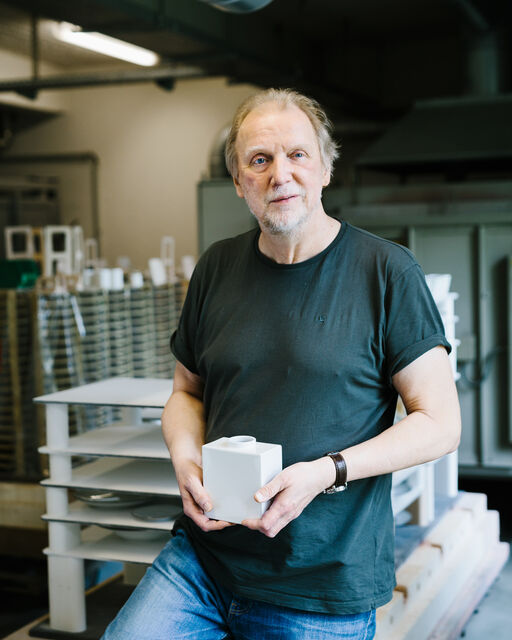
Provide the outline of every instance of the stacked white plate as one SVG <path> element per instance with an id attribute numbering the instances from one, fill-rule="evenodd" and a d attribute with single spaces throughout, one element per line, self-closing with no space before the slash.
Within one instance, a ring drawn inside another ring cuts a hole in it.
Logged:
<path id="1" fill-rule="evenodd" d="M 132 333 L 133 353 L 133 375 L 136 377 L 154 377 L 155 361 L 155 319 L 152 288 L 147 285 L 137 288 L 130 289 L 130 309 Z"/>
<path id="2" fill-rule="evenodd" d="M 37 449 L 39 442 L 36 415 L 32 399 L 35 390 L 34 367 L 33 323 L 31 301 L 32 292 L 26 291 L 0 291 L 0 476 L 13 477 L 37 477 L 41 474 Z M 14 323 L 8 323 L 9 304 L 14 304 Z"/>
<path id="3" fill-rule="evenodd" d="M 106 292 L 107 299 L 108 319 L 109 350 L 110 356 L 110 376 L 133 376 L 133 358 L 132 331 L 130 309 L 130 299 L 129 290 L 124 289 L 120 290 L 111 290 Z"/>
<path id="4" fill-rule="evenodd" d="M 110 376 L 110 342 L 108 316 L 108 302 L 106 292 L 99 289 L 86 291 L 80 291 L 76 293 L 76 300 L 79 313 L 81 354 L 83 367 L 84 383 L 90 383 L 102 380 Z M 112 410 L 108 407 L 83 406 L 86 430 L 105 425 L 112 421 Z"/>
<path id="5" fill-rule="evenodd" d="M 67 293 L 47 293 L 38 295 L 38 317 L 39 339 L 44 393 L 51 393 L 84 384 L 81 341 L 77 321 L 76 309 L 73 305 L 71 296 Z M 70 407 L 70 433 L 83 432 L 83 411 L 75 407 Z"/>
<path id="6" fill-rule="evenodd" d="M 175 360 L 169 348 L 169 342 L 171 334 L 177 326 L 176 292 L 174 284 L 170 283 L 153 287 L 153 298 L 155 322 L 154 340 L 155 348 L 155 360 L 154 373 L 155 377 L 167 378 L 174 376 Z"/>

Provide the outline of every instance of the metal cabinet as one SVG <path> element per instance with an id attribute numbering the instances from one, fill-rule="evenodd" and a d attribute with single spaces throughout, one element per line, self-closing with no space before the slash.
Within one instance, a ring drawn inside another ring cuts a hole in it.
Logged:
<path id="1" fill-rule="evenodd" d="M 206 180 L 199 183 L 198 188 L 198 245 L 200 254 L 214 242 L 243 233 L 255 227 L 256 223 L 244 200 L 238 197 L 231 179 L 217 179 L 213 180 Z"/>
<path id="2" fill-rule="evenodd" d="M 461 341 L 457 356 L 460 378 L 457 384 L 461 406 L 463 427 L 459 458 L 461 475 L 479 475 L 507 477 L 512 475 L 512 404 L 509 400 L 511 366 L 510 355 L 510 259 L 512 252 L 512 200 L 454 202 L 438 206 L 427 204 L 387 204 L 349 205 L 334 193 L 328 199 L 327 209 L 354 224 L 376 234 L 404 244 L 413 251 L 425 273 L 452 273 L 452 289 L 460 294 L 454 306 L 458 317 L 457 338 Z"/>

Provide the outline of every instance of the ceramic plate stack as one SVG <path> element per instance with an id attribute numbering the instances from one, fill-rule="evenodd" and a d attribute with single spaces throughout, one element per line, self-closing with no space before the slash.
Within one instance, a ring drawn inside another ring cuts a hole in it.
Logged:
<path id="1" fill-rule="evenodd" d="M 155 318 L 153 305 L 152 290 L 150 286 L 145 286 L 138 288 L 132 288 L 130 291 L 130 305 L 132 332 L 133 350 L 133 375 L 136 377 L 154 377 L 155 361 L 155 340 L 154 336 L 155 328 Z"/>
<path id="2" fill-rule="evenodd" d="M 13 384 L 11 372 L 11 359 L 12 355 L 10 329 L 8 322 L 8 295 L 8 291 L 0 291 L 0 341 L 1 349 L 0 372 L 0 477 L 16 476 L 20 465 L 23 469 L 23 453 L 16 441 L 16 428 L 14 424 L 13 406 L 14 402 L 13 393 Z"/>
<path id="3" fill-rule="evenodd" d="M 155 377 L 169 378 L 174 376 L 175 360 L 170 350 L 169 342 L 171 334 L 176 327 L 177 321 L 175 288 L 175 284 L 166 284 L 153 287 L 153 295 L 155 322 L 154 342 L 155 346 L 155 358 L 154 373 Z"/>
<path id="4" fill-rule="evenodd" d="M 188 280 L 178 279 L 174 285 L 175 289 L 175 301 L 176 317 L 178 321 L 181 314 L 181 312 L 185 299 L 188 286 Z"/>
<path id="5" fill-rule="evenodd" d="M 67 293 L 39 293 L 38 298 L 38 318 L 40 353 L 43 382 L 43 393 L 50 393 L 66 389 L 84 384 L 83 366 L 79 330 L 77 320 L 77 306 L 73 303 L 74 297 Z M 72 407 L 69 413 L 71 434 L 84 431 L 83 418 L 83 412 L 77 407 Z"/>
<path id="6" fill-rule="evenodd" d="M 130 298 L 128 289 L 110 290 L 106 292 L 108 311 L 108 330 L 109 342 L 110 370 L 109 377 L 122 376 L 129 377 L 133 376 L 133 355 L 132 332 L 130 312 Z M 113 417 L 116 420 L 121 419 L 121 409 L 112 409 Z"/>
<path id="7" fill-rule="evenodd" d="M 40 473 L 39 457 L 37 451 L 39 440 L 36 415 L 32 399 L 35 389 L 34 380 L 33 323 L 31 291 L 0 291 L 0 471 L 0 476 L 23 478 L 38 477 Z"/>
<path id="8" fill-rule="evenodd" d="M 110 363 L 110 376 L 133 376 L 133 359 L 132 332 L 130 312 L 130 299 L 128 290 L 123 289 L 118 291 L 111 290 L 106 292 L 108 313 L 108 328 Z"/>
<path id="9" fill-rule="evenodd" d="M 110 358 L 109 325 L 107 292 L 98 290 L 80 291 L 76 293 L 76 299 L 83 326 L 80 338 L 83 368 L 84 382 L 91 383 L 110 377 Z M 108 407 L 84 406 L 85 430 L 107 425 L 112 421 L 112 410 Z"/>

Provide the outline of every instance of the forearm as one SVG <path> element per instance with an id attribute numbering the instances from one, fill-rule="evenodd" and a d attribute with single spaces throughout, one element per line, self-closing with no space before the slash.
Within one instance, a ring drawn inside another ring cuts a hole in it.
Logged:
<path id="1" fill-rule="evenodd" d="M 162 417 L 162 432 L 169 451 L 179 487 L 182 500 L 184 513 L 190 518 L 204 531 L 219 530 L 231 525 L 225 522 L 211 520 L 204 514 L 212 508 L 210 499 L 202 484 L 202 448 L 205 438 L 205 429 L 204 406 L 202 400 L 202 382 L 198 376 L 188 371 L 178 362 L 176 366 L 173 392 L 166 405 Z"/>
<path id="2" fill-rule="evenodd" d="M 163 436 L 170 453 L 173 464 L 176 468 L 182 461 L 189 460 L 201 467 L 201 448 L 204 443 L 205 425 L 203 401 L 186 391 L 178 390 L 172 394 L 165 407 L 162 417 L 162 426 Z"/>
<path id="3" fill-rule="evenodd" d="M 393 383 L 404 404 L 408 415 L 402 420 L 391 426 L 375 437 L 341 451 L 347 464 L 347 480 L 354 480 L 389 473 L 434 460 L 456 449 L 459 443 L 461 427 L 460 408 L 450 363 L 444 347 L 436 347 L 425 353 L 399 372 L 393 376 Z"/>
<path id="4" fill-rule="evenodd" d="M 389 473 L 434 460 L 454 450 L 458 444 L 459 424 L 459 417 L 456 412 L 451 416 L 447 416 L 442 420 L 436 420 L 423 412 L 417 411 L 412 413 L 374 438 L 348 448 L 342 451 L 347 465 L 347 481 Z"/>

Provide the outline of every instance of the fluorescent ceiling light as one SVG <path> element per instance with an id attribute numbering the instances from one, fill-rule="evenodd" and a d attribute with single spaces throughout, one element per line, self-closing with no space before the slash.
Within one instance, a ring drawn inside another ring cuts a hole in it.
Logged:
<path id="1" fill-rule="evenodd" d="M 155 53 L 143 48 L 109 36 L 96 32 L 86 32 L 82 31 L 81 27 L 65 22 L 61 22 L 56 25 L 55 33 L 57 38 L 64 42 L 78 46 L 105 55 L 113 57 L 135 64 L 142 66 L 155 66 L 159 61 L 159 56 Z"/>

